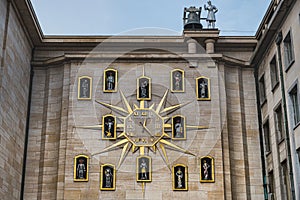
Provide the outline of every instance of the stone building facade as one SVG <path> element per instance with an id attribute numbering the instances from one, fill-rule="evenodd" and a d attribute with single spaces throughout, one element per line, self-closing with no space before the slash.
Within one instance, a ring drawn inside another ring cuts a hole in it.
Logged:
<path id="1" fill-rule="evenodd" d="M 299 1 L 276 0 L 272 2 L 255 36 L 220 36 L 217 29 L 186 30 L 179 36 L 45 36 L 42 32 L 30 3 L 26 0 L 0 1 L 0 37 L 1 41 L 0 92 L 0 137 L 1 149 L 0 172 L 1 198 L 6 199 L 207 199 L 299 199 L 299 135 L 297 127 L 299 109 L 297 80 L 298 76 L 297 63 L 299 20 Z M 156 108 L 161 107 L 164 122 L 165 132 L 171 137 L 171 117 L 180 116 L 185 118 L 186 138 L 179 140 L 165 136 L 159 139 L 156 145 L 149 148 L 142 145 L 135 150 L 135 141 L 122 137 L 111 140 L 105 139 L 101 133 L 104 126 L 103 116 L 112 115 L 117 116 L 118 130 L 116 134 L 120 135 L 125 126 L 126 110 L 151 107 Z M 149 156 L 151 160 L 151 182 L 137 182 L 137 156 Z M 116 166 L 115 187 L 110 190 L 102 190 L 99 185 L 103 178 L 101 169 L 106 163 Z M 187 167 L 186 190 L 180 191 L 173 187 L 175 174 L 171 168 L 178 164 Z M 151 99 L 143 101 L 137 98 L 139 78 L 144 76 L 151 78 Z M 210 169 L 214 177 L 212 181 L 204 181 L 201 177 L 202 164 L 201 159 L 206 156 L 213 158 Z M 105 71 L 111 69 L 117 71 L 115 92 L 105 91 Z M 184 90 L 179 92 L 172 90 L 173 70 L 184 72 Z M 82 181 L 76 178 L 78 156 L 87 156 L 86 180 Z M 89 98 L 80 99 L 80 77 L 90 77 Z M 209 98 L 199 98 L 200 89 L 197 80 L 203 77 L 207 78 Z M 292 48 L 291 60 L 285 61 L 289 48 Z M 101 152 L 112 145 L 116 146 L 109 151 Z M 282 41 L 277 35 L 282 32 Z M 176 106 L 175 112 L 168 112 Z M 279 121 L 283 124 L 280 130 Z"/>
<path id="2" fill-rule="evenodd" d="M 273 1 L 260 27 L 258 36 L 259 40 L 256 53 L 253 57 L 252 64 L 256 69 L 255 73 L 258 95 L 258 108 L 260 128 L 263 142 L 264 160 L 265 169 L 264 170 L 268 186 L 269 199 L 299 199 L 300 184 L 299 180 L 300 176 L 299 160 L 300 156 L 300 141 L 298 124 L 299 104 L 299 88 L 298 83 L 299 73 L 297 55 L 299 51 L 299 10 L 300 6 L 299 1 Z"/>

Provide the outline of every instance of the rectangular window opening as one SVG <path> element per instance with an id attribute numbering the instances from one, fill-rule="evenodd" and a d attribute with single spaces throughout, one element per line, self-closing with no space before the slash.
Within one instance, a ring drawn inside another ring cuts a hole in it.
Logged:
<path id="1" fill-rule="evenodd" d="M 285 38 L 283 42 L 284 44 L 284 49 L 285 65 L 285 69 L 288 70 L 288 69 L 292 64 L 294 60 L 294 54 L 292 40 L 291 36 L 291 32 L 289 32 Z"/>
<path id="2" fill-rule="evenodd" d="M 274 56 L 271 61 L 270 64 L 270 74 L 271 78 L 272 92 L 275 89 L 279 82 L 278 73 L 278 68 L 276 58 L 276 56 Z"/>
<path id="3" fill-rule="evenodd" d="M 259 83 L 259 87 L 260 101 L 261 105 L 265 103 L 266 99 L 265 83 L 264 76 L 264 75 L 260 78 Z"/>
<path id="4" fill-rule="evenodd" d="M 271 152 L 271 143 L 270 134 L 269 125 L 269 121 L 266 121 L 263 126 L 264 137 L 265 143 L 265 153 L 267 153 Z"/>
<path id="5" fill-rule="evenodd" d="M 283 199 L 291 199 L 291 195 L 290 184 L 289 172 L 287 162 L 286 160 L 281 163 L 281 167 L 282 183 L 281 183 L 283 194 Z"/>
<path id="6" fill-rule="evenodd" d="M 281 142 L 285 137 L 285 131 L 283 117 L 282 108 L 281 104 L 276 108 L 275 113 L 275 127 L 277 135 L 278 142 Z"/>
<path id="7" fill-rule="evenodd" d="M 291 102 L 292 109 L 293 113 L 294 125 L 295 127 L 299 122 L 300 119 L 299 106 L 298 93 L 297 84 L 290 92 L 289 94 Z"/>

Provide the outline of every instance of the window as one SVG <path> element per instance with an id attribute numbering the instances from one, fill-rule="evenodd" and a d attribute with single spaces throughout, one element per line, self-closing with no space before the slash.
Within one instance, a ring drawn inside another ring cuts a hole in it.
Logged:
<path id="1" fill-rule="evenodd" d="M 261 105 L 264 104 L 265 100 L 266 102 L 266 97 L 265 86 L 264 75 L 260 78 L 259 83 L 259 87 L 260 101 Z"/>
<path id="2" fill-rule="evenodd" d="M 299 110 L 299 106 L 298 102 L 299 104 L 298 98 L 297 85 L 290 91 L 289 95 L 290 95 L 291 104 L 293 112 L 294 124 L 295 125 L 297 125 L 300 119 Z"/>
<path id="3" fill-rule="evenodd" d="M 271 82 L 272 90 L 274 90 L 276 86 L 277 86 L 279 82 L 278 75 L 278 69 L 276 60 L 276 56 L 274 56 L 271 61 L 270 64 L 270 72 Z"/>
<path id="4" fill-rule="evenodd" d="M 265 152 L 267 153 L 271 151 L 271 145 L 270 141 L 271 143 L 270 136 L 269 125 L 269 121 L 266 121 L 263 126 L 263 130 L 265 143 Z"/>
<path id="5" fill-rule="evenodd" d="M 298 158 L 299 164 L 300 166 L 300 148 L 298 148 L 297 151 Z"/>
<path id="6" fill-rule="evenodd" d="M 285 38 L 283 42 L 284 44 L 284 52 L 285 62 L 285 66 L 286 70 L 290 67 L 294 60 L 294 55 L 292 41 L 291 36 L 291 32 L 289 32 Z"/>
<path id="7" fill-rule="evenodd" d="M 290 183 L 289 172 L 286 160 L 281 163 L 281 168 L 282 182 L 281 186 L 282 186 L 283 195 L 283 199 L 292 199 L 290 198 L 291 196 Z"/>
<path id="8" fill-rule="evenodd" d="M 285 129 L 283 121 L 283 119 L 282 106 L 280 105 L 276 108 L 275 113 L 275 126 L 278 139 L 278 143 L 279 142 L 284 138 Z"/>
<path id="9" fill-rule="evenodd" d="M 275 187 L 275 183 L 274 180 L 273 171 L 271 171 L 268 173 L 269 187 L 269 193 L 271 198 L 269 199 L 274 200 L 275 198 L 275 189 L 274 191 Z"/>

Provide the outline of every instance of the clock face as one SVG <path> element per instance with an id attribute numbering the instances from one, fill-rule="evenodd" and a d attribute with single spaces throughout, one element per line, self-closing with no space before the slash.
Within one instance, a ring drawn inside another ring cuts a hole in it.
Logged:
<path id="1" fill-rule="evenodd" d="M 163 134 L 163 120 L 153 109 L 145 108 L 137 108 L 131 113 L 126 117 L 124 130 L 126 137 L 130 140 L 132 144 L 138 147 L 141 146 L 148 146 L 150 147 L 156 144 L 162 136 Z"/>

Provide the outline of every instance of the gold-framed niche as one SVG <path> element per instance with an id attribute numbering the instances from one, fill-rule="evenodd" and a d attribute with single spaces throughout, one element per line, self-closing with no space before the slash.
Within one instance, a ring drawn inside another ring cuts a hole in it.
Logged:
<path id="1" fill-rule="evenodd" d="M 92 77 L 86 76 L 81 76 L 79 77 L 78 78 L 78 100 L 91 100 L 92 92 Z"/>
<path id="2" fill-rule="evenodd" d="M 172 187 L 174 191 L 187 191 L 188 189 L 188 167 L 186 165 L 182 164 L 177 164 L 172 167 Z"/>
<path id="3" fill-rule="evenodd" d="M 172 117 L 172 140 L 186 140 L 186 132 L 185 117 L 181 115 L 176 115 Z"/>
<path id="4" fill-rule="evenodd" d="M 211 183 L 215 182 L 215 178 L 214 169 L 215 168 L 214 163 L 214 158 L 210 156 L 205 156 L 200 158 L 200 182 L 205 183 Z"/>
<path id="5" fill-rule="evenodd" d="M 179 69 L 175 69 L 171 71 L 171 78 L 170 76 L 171 82 L 171 92 L 175 93 L 176 92 L 183 92 L 185 91 L 184 82 L 185 82 L 184 79 L 184 70 Z"/>
<path id="6" fill-rule="evenodd" d="M 210 87 L 210 79 L 204 76 L 199 76 L 201 77 L 196 78 L 196 90 L 197 100 L 203 101 L 207 101 L 211 100 Z"/>
<path id="7" fill-rule="evenodd" d="M 78 155 L 74 157 L 74 181 L 77 182 L 87 182 L 88 180 L 88 172 L 89 166 L 88 168 L 89 161 L 89 157 L 86 155 Z"/>
<path id="8" fill-rule="evenodd" d="M 151 100 L 151 78 L 146 76 L 142 76 L 137 79 L 137 100 Z"/>
<path id="9" fill-rule="evenodd" d="M 137 162 L 136 167 L 136 178 L 137 182 L 151 182 L 152 180 L 152 167 L 151 158 L 150 156 L 146 156 L 142 155 L 143 156 L 138 156 L 136 162 Z"/>
<path id="10" fill-rule="evenodd" d="M 114 69 L 106 69 L 105 71 L 104 69 L 103 86 L 103 92 L 111 93 L 116 92 L 117 92 L 118 80 L 118 71 Z"/>
<path id="11" fill-rule="evenodd" d="M 116 172 L 115 165 L 109 164 L 102 164 L 100 168 L 100 190 L 108 191 L 112 191 L 116 189 Z"/>
<path id="12" fill-rule="evenodd" d="M 115 116 L 111 114 L 107 114 L 107 115 L 102 116 L 102 139 L 105 140 L 116 140 L 116 127 L 117 125 L 116 120 L 116 116 Z"/>

